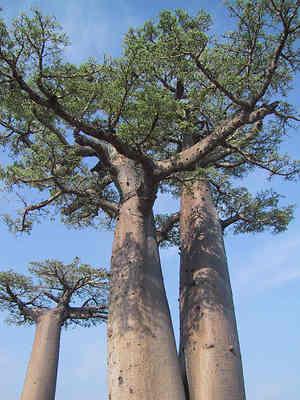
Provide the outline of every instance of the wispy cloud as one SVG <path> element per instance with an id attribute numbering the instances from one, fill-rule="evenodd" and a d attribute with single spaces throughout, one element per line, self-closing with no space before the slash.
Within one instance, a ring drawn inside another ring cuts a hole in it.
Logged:
<path id="1" fill-rule="evenodd" d="M 240 257 L 241 263 L 237 269 L 233 268 L 232 275 L 234 285 L 237 292 L 241 294 L 247 294 L 256 292 L 276 288 L 295 280 L 300 279 L 300 264 L 299 260 L 300 238 L 300 233 L 294 229 L 280 237 L 269 236 L 262 240 L 258 246 L 254 249 L 250 248 L 247 257 Z"/>

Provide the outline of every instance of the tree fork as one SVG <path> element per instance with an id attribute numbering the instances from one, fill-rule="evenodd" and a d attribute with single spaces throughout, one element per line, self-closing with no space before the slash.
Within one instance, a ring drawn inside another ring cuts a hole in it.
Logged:
<path id="1" fill-rule="evenodd" d="M 184 375 L 188 386 L 189 400 L 245 400 L 245 393 L 241 357 L 233 301 L 229 275 L 224 247 L 222 230 L 210 192 L 209 184 L 204 179 L 194 183 L 191 187 L 185 187 L 182 192 L 180 221 L 181 237 L 180 303 L 181 326 L 180 333 L 180 357 Z"/>

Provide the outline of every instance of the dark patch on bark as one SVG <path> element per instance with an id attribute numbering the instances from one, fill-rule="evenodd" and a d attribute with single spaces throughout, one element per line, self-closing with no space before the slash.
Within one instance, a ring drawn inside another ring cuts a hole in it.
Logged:
<path id="1" fill-rule="evenodd" d="M 213 344 L 206 344 L 205 343 L 204 348 L 209 349 L 213 348 L 216 346 Z"/>

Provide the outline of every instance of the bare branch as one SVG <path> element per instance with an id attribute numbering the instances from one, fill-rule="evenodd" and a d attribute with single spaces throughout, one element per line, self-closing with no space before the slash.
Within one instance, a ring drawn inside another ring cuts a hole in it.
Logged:
<path id="1" fill-rule="evenodd" d="M 103 199 L 98 199 L 99 204 L 102 209 L 112 218 L 114 219 L 117 218 L 117 217 L 119 213 L 119 205 L 113 202 Z"/>
<path id="2" fill-rule="evenodd" d="M 70 145 L 59 129 L 58 129 L 45 118 L 38 114 L 36 110 L 33 109 L 33 113 L 37 120 L 44 126 L 49 130 L 55 134 L 62 144 L 66 146 L 70 146 Z"/>
<path id="3" fill-rule="evenodd" d="M 111 218 L 117 218 L 119 211 L 119 204 L 112 201 L 107 200 L 103 198 L 101 198 L 99 193 L 91 189 L 87 189 L 86 191 L 81 191 L 73 189 L 68 189 L 61 186 L 63 193 L 68 194 L 73 194 L 78 196 L 81 200 L 75 202 L 69 206 L 65 208 L 65 215 L 69 215 L 79 209 L 83 206 L 85 201 L 89 201 L 89 196 L 96 197 L 96 201 L 99 207 L 103 209 Z"/>

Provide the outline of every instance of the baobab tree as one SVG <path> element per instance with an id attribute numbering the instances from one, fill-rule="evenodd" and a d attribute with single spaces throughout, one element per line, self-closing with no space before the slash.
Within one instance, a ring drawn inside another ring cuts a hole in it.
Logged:
<path id="1" fill-rule="evenodd" d="M 231 165 L 241 156 L 250 169 L 266 165 L 278 174 L 293 177 L 298 173 L 298 164 L 280 154 L 279 144 L 284 138 L 285 128 L 298 117 L 286 97 L 294 76 L 299 67 L 297 37 L 299 33 L 298 3 L 294 1 L 266 1 L 252 2 L 231 1 L 231 11 L 236 20 L 236 29 L 220 40 L 213 39 L 210 29 L 210 17 L 203 12 L 191 17 L 185 11 L 162 12 L 157 22 L 149 21 L 140 29 L 130 31 L 125 39 L 123 56 L 116 60 L 106 59 L 101 64 L 91 60 L 78 66 L 65 62 L 62 53 L 67 41 L 53 20 L 36 11 L 32 17 L 22 15 L 10 28 L 3 24 L 1 30 L 0 62 L 1 90 L 1 124 L 5 131 L 1 140 L 11 152 L 13 162 L 2 170 L 2 176 L 8 187 L 21 191 L 23 187 L 38 189 L 43 197 L 35 204 L 18 193 L 24 204 L 20 217 L 15 220 L 5 217 L 10 226 L 23 231 L 30 230 L 32 223 L 47 211 L 60 211 L 65 222 L 81 226 L 97 222 L 109 223 L 116 219 L 111 268 L 111 286 L 108 334 L 109 356 L 109 394 L 111 399 L 168 399 L 183 400 L 185 396 L 161 271 L 152 209 L 159 188 L 172 185 L 172 181 L 192 171 L 205 170 L 210 177 L 216 169 L 230 168 L 238 173 L 238 165 Z M 183 146 L 184 138 L 192 135 L 195 139 L 189 147 Z M 254 157 L 243 151 L 246 144 L 256 153 Z M 261 146 L 272 148 L 272 153 L 261 152 Z M 242 390 L 235 397 L 243 398 Z"/>
<path id="2" fill-rule="evenodd" d="M 256 196 L 252 196 L 245 187 L 234 187 L 226 174 L 207 177 L 198 175 L 193 177 L 190 175 L 173 183 L 173 187 L 181 196 L 181 210 L 171 215 L 158 216 L 157 237 L 162 246 L 174 245 L 180 248 L 180 346 L 179 355 L 188 399 L 204 399 L 211 395 L 215 399 L 239 398 L 245 395 L 240 350 L 229 275 L 223 240 L 224 231 L 231 229 L 236 234 L 254 232 L 261 232 L 268 229 L 275 233 L 284 232 L 293 215 L 293 206 L 279 206 L 280 195 L 270 190 L 259 192 Z"/>
<path id="3" fill-rule="evenodd" d="M 76 257 L 71 264 L 64 264 L 56 260 L 49 260 L 31 263 L 29 270 L 32 276 L 27 276 L 11 271 L 0 272 L 0 309 L 9 312 L 8 322 L 18 325 L 35 324 L 36 332 L 21 398 L 23 400 L 54 400 L 55 396 L 61 330 L 62 326 L 77 325 L 87 327 L 106 321 L 108 304 L 107 296 L 108 290 L 108 273 L 103 268 L 97 269 L 85 264 L 80 263 Z"/>
<path id="4" fill-rule="evenodd" d="M 278 195 L 274 193 L 263 192 L 258 194 L 256 198 L 252 199 L 243 191 L 235 193 L 229 199 L 226 209 L 219 214 L 212 195 L 215 191 L 207 179 L 202 178 L 183 190 L 181 198 L 180 227 L 181 270 L 180 275 L 180 309 L 181 321 L 180 344 L 180 355 L 190 399 L 197 400 L 209 398 L 220 399 L 238 399 L 245 398 L 241 356 L 230 281 L 223 240 L 223 230 L 230 226 L 237 232 L 259 232 L 265 229 L 270 228 L 277 232 L 284 230 L 291 217 L 291 207 L 284 207 L 278 210 Z M 224 211 L 228 214 L 228 218 L 220 219 Z M 223 206 L 230 191 L 227 190 L 222 206 Z M 225 196 L 221 190 L 221 197 Z"/>
<path id="5" fill-rule="evenodd" d="M 159 232 L 159 240 L 168 239 L 168 228 L 171 232 L 170 240 L 180 242 L 181 263 L 180 284 L 181 341 L 180 355 L 187 396 L 190 400 L 215 399 L 245 399 L 245 393 L 239 344 L 230 282 L 224 247 L 222 230 L 233 224 L 235 232 L 259 232 L 271 227 L 276 233 L 285 230 L 292 216 L 292 206 L 279 208 L 279 195 L 271 191 L 262 192 L 252 199 L 245 188 L 232 190 L 227 178 L 242 178 L 256 167 L 266 170 L 271 176 L 278 175 L 292 180 L 299 174 L 299 163 L 289 163 L 287 157 L 279 155 L 279 145 L 286 132 L 284 123 L 289 119 L 297 121 L 296 115 L 290 115 L 281 121 L 259 120 L 241 134 L 240 130 L 196 163 L 196 173 L 173 174 L 168 182 L 183 187 L 181 199 L 181 211 L 163 219 Z M 298 14 L 298 5 L 286 2 L 268 5 L 262 2 L 246 3 L 237 2 L 230 10 L 238 22 L 238 30 L 229 36 L 231 40 L 220 45 L 214 59 L 209 48 L 199 50 L 217 62 L 212 71 L 200 62 L 196 62 L 207 81 L 203 83 L 203 102 L 195 112 L 190 101 L 191 91 L 196 89 L 190 83 L 190 74 L 177 75 L 173 83 L 165 77 L 161 84 L 184 106 L 184 134 L 181 140 L 177 137 L 173 142 L 180 148 L 188 149 L 210 135 L 227 112 L 228 105 L 223 96 L 232 97 L 216 76 L 219 72 L 224 73 L 224 63 L 227 59 L 231 64 L 235 55 L 245 51 L 248 56 L 242 56 L 236 66 L 235 75 L 229 77 L 237 90 L 256 91 L 261 95 L 266 88 L 255 83 L 250 89 L 250 69 L 261 62 L 262 49 L 271 62 L 262 65 L 262 75 L 267 72 L 274 75 L 281 58 L 287 60 L 284 55 L 278 56 L 290 23 Z M 176 42 L 184 55 L 183 36 L 174 26 L 171 18 L 169 35 L 160 36 L 162 26 L 147 25 L 137 33 L 139 40 L 147 44 L 153 53 L 155 48 L 161 58 L 168 42 L 171 46 Z M 277 46 L 273 43 L 268 54 L 268 46 L 275 38 L 266 35 L 270 21 L 266 21 L 266 8 L 273 11 L 281 22 Z M 161 67 L 154 58 L 148 69 L 157 74 Z M 296 51 L 289 47 L 289 55 L 293 58 L 297 67 Z M 174 228 L 180 218 L 180 234 Z M 257 93 L 249 96 L 253 101 Z M 194 111 L 197 118 L 190 117 Z M 283 66 L 281 72 L 289 70 Z M 221 76 L 221 81 L 229 76 Z M 210 90 L 215 91 L 210 98 Z"/>

